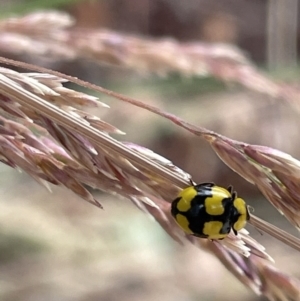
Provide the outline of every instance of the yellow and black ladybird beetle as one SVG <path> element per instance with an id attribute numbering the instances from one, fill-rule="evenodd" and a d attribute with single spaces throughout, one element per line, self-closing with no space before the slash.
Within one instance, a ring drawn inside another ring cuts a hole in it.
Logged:
<path id="1" fill-rule="evenodd" d="M 186 233 L 202 238 L 207 238 L 213 240 L 217 240 L 225 238 L 232 229 L 236 236 L 238 231 L 245 227 L 247 221 L 250 217 L 246 203 L 242 198 L 238 198 L 236 193 L 231 186 L 226 189 L 215 185 L 214 183 L 201 183 L 203 184 L 193 185 L 182 190 L 176 199 L 172 202 L 171 213 L 177 223 Z"/>

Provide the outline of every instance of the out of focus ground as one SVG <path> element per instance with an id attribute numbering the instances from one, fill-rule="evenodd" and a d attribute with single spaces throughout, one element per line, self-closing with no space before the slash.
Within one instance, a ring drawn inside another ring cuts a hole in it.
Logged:
<path id="1" fill-rule="evenodd" d="M 104 206 L 104 211 L 82 201 L 71 193 L 63 189 L 54 188 L 51 194 L 26 176 L 6 168 L 1 168 L 0 215 L 0 298 L 4 301 L 60 300 L 64 301 L 105 300 L 226 300 L 258 300 L 251 291 L 247 290 L 230 274 L 226 271 L 216 258 L 189 245 L 181 246 L 170 239 L 164 231 L 151 219 L 132 205 L 129 201 L 98 193 L 97 196 Z M 295 276 L 300 276 L 297 261 L 299 254 L 266 235 L 261 236 L 256 230 L 249 226 L 251 232 L 267 249 L 270 255 L 274 257 L 278 268 Z M 258 207 L 257 214 L 268 217 L 270 212 Z M 283 220 L 278 225 L 284 228 L 287 224 Z"/>
<path id="2" fill-rule="evenodd" d="M 51 194 L 46 191 L 26 176 L 2 167 L 1 171 L 0 214 L 0 297 L 2 301 L 69 300 L 75 301 L 92 300 L 240 300 L 257 300 L 253 293 L 247 290 L 221 266 L 216 258 L 189 245 L 181 246 L 171 240 L 158 225 L 127 201 L 102 194 L 96 195 L 106 209 L 100 210 L 80 200 L 72 194 L 62 189 L 55 188 Z M 300 276 L 298 266 L 294 264 L 299 255 L 266 235 L 261 236 L 249 227 L 251 231 L 267 248 L 270 254 L 275 258 L 277 266 L 284 271 Z"/>

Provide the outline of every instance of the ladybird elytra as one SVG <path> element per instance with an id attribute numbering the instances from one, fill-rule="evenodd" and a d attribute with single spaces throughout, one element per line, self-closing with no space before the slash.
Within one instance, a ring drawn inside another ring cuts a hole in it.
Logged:
<path id="1" fill-rule="evenodd" d="M 224 214 L 225 209 L 223 203 L 222 205 L 223 200 L 227 198 L 231 198 L 231 195 L 229 191 L 224 188 L 217 186 L 213 186 L 215 187 L 211 187 L 211 195 L 210 197 L 206 197 L 205 202 L 205 204 L 206 212 L 211 215 L 220 215 Z"/>
<path id="2" fill-rule="evenodd" d="M 235 234 L 245 226 L 247 221 L 250 218 L 247 206 L 245 202 L 242 198 L 238 198 L 236 192 L 233 191 L 231 186 L 226 189 L 218 186 L 212 183 L 201 183 L 203 184 L 193 185 L 186 188 L 181 191 L 176 199 L 172 202 L 171 213 L 177 223 L 182 229 L 186 233 L 202 238 L 215 239 L 223 239 L 229 234 L 232 229 Z"/>
<path id="3" fill-rule="evenodd" d="M 189 228 L 189 222 L 187 218 L 181 214 L 177 214 L 176 217 L 177 223 L 179 223 L 181 227 L 185 232 L 189 234 L 193 234 L 191 230 Z"/>
<path id="4" fill-rule="evenodd" d="M 223 226 L 223 223 L 221 222 L 215 221 L 212 221 L 204 223 L 203 234 L 207 235 L 211 239 L 218 239 L 223 238 L 227 235 L 221 234 L 220 233 Z M 218 233 L 214 235 L 211 234 L 214 233 Z"/>
<path id="5" fill-rule="evenodd" d="M 195 190 L 194 186 L 191 186 L 185 189 L 180 192 L 178 197 L 180 198 L 177 205 L 177 209 L 182 212 L 185 212 L 189 210 L 191 206 L 191 200 L 192 200 L 196 197 L 197 193 L 197 190 Z"/>

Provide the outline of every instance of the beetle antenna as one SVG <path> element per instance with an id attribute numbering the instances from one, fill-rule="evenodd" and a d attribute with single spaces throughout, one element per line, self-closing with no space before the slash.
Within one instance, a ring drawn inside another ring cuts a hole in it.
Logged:
<path id="1" fill-rule="evenodd" d="M 193 182 L 191 178 L 189 179 L 191 186 L 195 187 L 195 183 Z"/>
<path id="2" fill-rule="evenodd" d="M 255 210 L 254 207 L 253 207 L 249 205 L 247 207 L 249 211 L 251 211 L 252 214 Z"/>
<path id="3" fill-rule="evenodd" d="M 248 205 L 247 208 L 249 212 L 250 210 L 252 214 L 255 210 L 254 207 Z M 255 228 L 257 232 L 261 235 L 263 235 L 263 232 L 259 229 L 251 224 L 251 226 Z M 251 216 L 248 211 L 249 217 L 250 220 Z"/>

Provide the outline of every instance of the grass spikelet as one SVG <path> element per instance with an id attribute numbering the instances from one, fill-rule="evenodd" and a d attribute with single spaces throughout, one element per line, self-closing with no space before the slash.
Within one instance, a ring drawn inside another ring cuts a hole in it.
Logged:
<path id="1" fill-rule="evenodd" d="M 212 253 L 242 282 L 258 294 L 263 294 L 272 299 L 284 300 L 289 296 L 298 294 L 300 289 L 294 285 L 298 281 L 274 269 L 271 258 L 260 244 L 250 237 L 247 231 L 241 231 L 238 236 L 231 234 L 222 241 L 209 241 L 186 235 L 175 223 L 170 213 L 170 204 L 180 189 L 189 185 L 190 176 L 166 159 L 145 148 L 129 143 L 122 143 L 109 136 L 111 132 L 116 133 L 121 131 L 104 122 L 93 124 L 94 120 L 99 121 L 96 117 L 84 114 L 84 108 L 98 104 L 96 99 L 85 94 L 79 94 L 75 91 L 65 89 L 60 85 L 67 79 L 79 83 L 80 81 L 49 70 L 49 74 L 18 73 L 5 68 L 0 68 L 0 152 L 2 162 L 25 171 L 35 179 L 42 183 L 46 181 L 56 185 L 63 185 L 94 205 L 101 206 L 83 186 L 86 185 L 128 198 L 143 211 L 153 216 L 171 237 L 182 243 L 189 242 Z M 283 203 L 280 193 L 275 194 L 270 183 L 283 188 L 287 195 L 297 192 L 297 187 L 287 184 L 279 174 L 284 172 L 285 180 L 291 168 L 294 177 L 297 173 L 297 161 L 289 156 L 271 149 L 254 146 L 232 140 L 206 129 L 194 126 L 175 116 L 140 102 L 98 87 L 97 90 L 152 111 L 186 129 L 207 141 L 226 164 L 257 186 L 274 205 Z M 261 229 L 270 233 L 277 233 L 277 238 L 288 237 L 294 247 L 299 249 L 299 240 L 285 234 L 282 230 L 264 224 Z M 291 208 L 298 208 L 298 201 L 294 199 L 289 211 L 281 211 L 292 213 Z M 25 64 L 16 63 L 21 67 L 29 67 Z M 93 89 L 95 85 L 83 84 Z M 279 282 L 284 284 L 278 289 Z M 259 223 L 254 224 L 259 228 Z M 36 71 L 37 67 L 31 67 Z"/>

